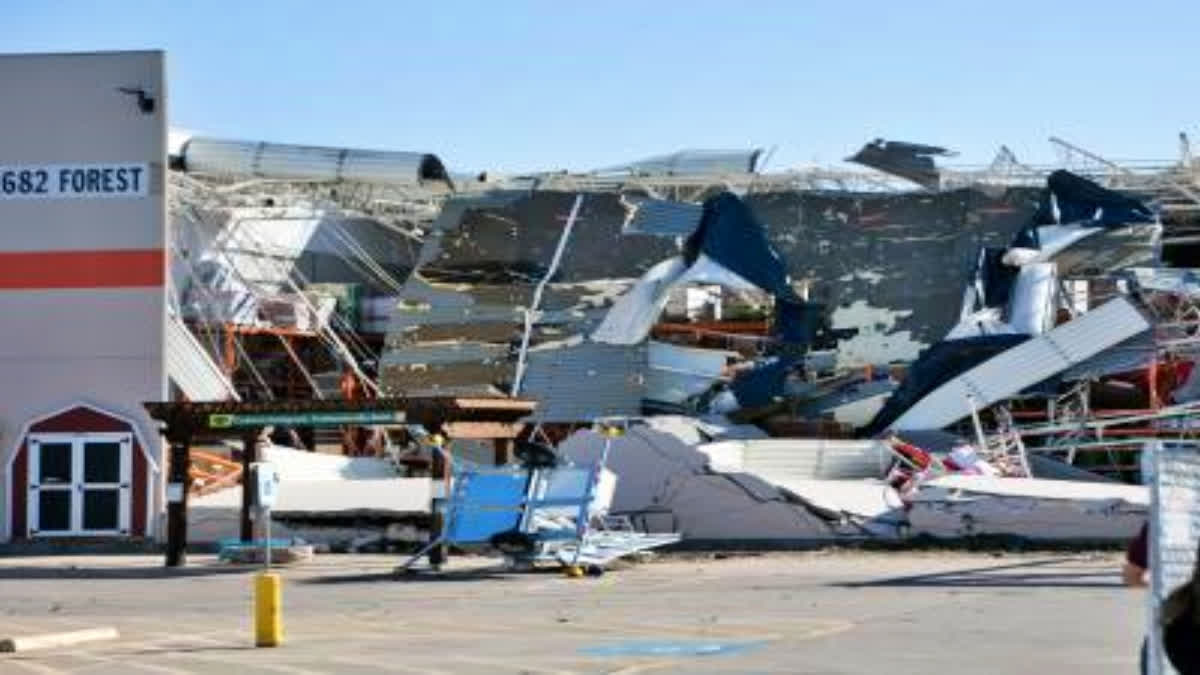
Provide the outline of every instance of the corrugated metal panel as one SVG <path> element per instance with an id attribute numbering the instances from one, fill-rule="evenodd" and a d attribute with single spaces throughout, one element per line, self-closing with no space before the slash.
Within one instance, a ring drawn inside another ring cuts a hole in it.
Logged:
<path id="1" fill-rule="evenodd" d="M 473 362 L 487 362 L 505 358 L 508 353 L 508 346 L 476 342 L 448 342 L 446 343 L 430 343 L 409 345 L 389 351 L 381 357 L 380 363 L 384 366 L 409 365 L 422 365 Z"/>
<path id="2" fill-rule="evenodd" d="M 640 414 L 645 388 L 643 373 L 647 363 L 646 347 L 642 346 L 623 346 L 594 343 L 583 343 L 567 347 L 530 351 L 521 389 L 521 395 L 537 399 L 539 403 L 532 419 L 550 422 L 589 422 L 600 416 L 635 416 Z"/>
<path id="3" fill-rule="evenodd" d="M 448 175 L 440 160 L 434 154 L 415 152 L 400 152 L 283 144 L 198 137 L 192 137 L 181 149 L 186 171 L 195 173 L 252 176 L 283 180 L 352 181 L 386 184 L 419 184 L 428 181 L 448 182 Z"/>
<path id="4" fill-rule="evenodd" d="M 663 342 L 651 341 L 648 345 L 648 361 L 651 368 L 716 377 L 721 375 L 729 358 L 738 356 L 736 352 L 688 347 Z"/>
<path id="5" fill-rule="evenodd" d="M 645 373 L 646 393 L 646 400 L 672 404 L 682 404 L 692 397 L 703 393 L 713 386 L 715 378 L 699 375 L 651 369 Z"/>
<path id="6" fill-rule="evenodd" d="M 1066 370 L 1061 374 L 1064 380 L 1072 381 L 1137 370 L 1148 366 L 1153 360 L 1156 350 L 1152 331 L 1147 331 L 1134 337 L 1124 341 Z"/>
<path id="7" fill-rule="evenodd" d="M 690 397 L 707 391 L 723 373 L 728 356 L 728 352 L 683 347 L 667 343 L 651 342 L 648 346 L 649 368 L 646 372 L 646 399 L 671 403 L 682 403 Z"/>
<path id="8" fill-rule="evenodd" d="M 389 332 L 401 331 L 411 326 L 493 321 L 510 321 L 515 323 L 520 316 L 515 307 L 504 305 L 479 305 L 469 294 L 446 287 L 434 286 L 420 279 L 410 279 L 405 285 L 396 308 L 392 314 Z"/>
<path id="9" fill-rule="evenodd" d="M 673 237 L 686 237 L 696 230 L 703 215 L 703 208 L 701 204 L 655 199 L 643 199 L 628 203 L 633 210 L 624 227 L 624 234 L 644 234 Z"/>
<path id="10" fill-rule="evenodd" d="M 699 446 L 700 450 L 721 458 L 726 466 L 735 455 L 732 448 L 722 446 L 739 446 L 742 455 L 741 470 L 754 474 L 770 482 L 785 482 L 797 479 L 821 479 L 825 480 L 871 478 L 881 478 L 891 463 L 892 457 L 882 442 L 870 440 L 811 439 L 776 439 L 723 442 Z"/>
<path id="11" fill-rule="evenodd" d="M 515 326 L 524 322 L 523 309 L 513 304 L 496 304 L 480 303 L 469 293 L 447 286 L 435 286 L 419 279 L 410 279 L 405 285 L 388 324 L 388 331 L 394 333 L 416 326 L 425 326 L 490 322 L 512 322 Z M 609 310 L 606 306 L 592 308 L 544 309 L 539 313 L 534 325 L 571 323 L 584 325 L 600 321 Z M 551 291 L 558 290 L 551 286 Z"/>
<path id="12" fill-rule="evenodd" d="M 1118 297 L 1068 323 L 999 354 L 938 388 L 923 398 L 897 419 L 892 426 L 896 429 L 940 429 L 970 414 L 968 397 L 974 397 L 977 406 L 982 408 L 1009 397 L 1150 328 L 1149 320 L 1125 298 Z"/>
<path id="13" fill-rule="evenodd" d="M 177 316 L 168 316 L 166 320 L 165 339 L 167 374 L 190 401 L 202 401 L 239 400 L 237 393 L 220 368 L 196 339 L 184 323 Z"/>
<path id="14" fill-rule="evenodd" d="M 600 174 L 625 172 L 646 175 L 685 175 L 708 174 L 753 173 L 762 149 L 744 150 L 734 150 L 688 149 L 665 155 L 652 157 L 595 171 Z"/>

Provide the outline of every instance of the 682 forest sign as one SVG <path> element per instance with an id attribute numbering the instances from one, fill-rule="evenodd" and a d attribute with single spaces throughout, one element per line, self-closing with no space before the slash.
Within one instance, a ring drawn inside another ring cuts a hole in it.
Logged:
<path id="1" fill-rule="evenodd" d="M 0 200 L 23 199 L 109 198 L 142 198 L 148 195 L 149 165 L 145 163 L 109 163 L 105 164 L 67 164 L 10 166 L 0 165 Z"/>

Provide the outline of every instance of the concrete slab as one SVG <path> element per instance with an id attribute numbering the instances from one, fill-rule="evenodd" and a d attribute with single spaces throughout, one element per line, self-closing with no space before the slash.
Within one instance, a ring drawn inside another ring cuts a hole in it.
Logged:
<path id="1" fill-rule="evenodd" d="M 0 621 L 19 624 L 22 634 L 63 629 L 70 622 L 103 621 L 121 631 L 120 639 L 69 650 L 0 656 L 0 672 L 54 672 L 126 673 L 134 662 L 138 671 L 169 673 L 613 673 L 954 673 L 964 675 L 1011 672 L 1017 662 L 1025 672 L 1058 672 L 1064 664 L 1101 674 L 1135 672 L 1142 631 L 1143 596 L 1119 586 L 1120 555 L 1010 555 L 945 552 L 854 553 L 829 551 L 727 558 L 666 556 L 597 578 L 567 579 L 558 573 L 510 574 L 487 558 L 455 558 L 444 575 L 395 580 L 396 556 L 318 556 L 313 562 L 282 570 L 284 645 L 276 649 L 253 649 L 251 592 L 254 567 L 231 571 L 197 555 L 190 576 L 160 574 L 159 559 L 0 559 Z"/>

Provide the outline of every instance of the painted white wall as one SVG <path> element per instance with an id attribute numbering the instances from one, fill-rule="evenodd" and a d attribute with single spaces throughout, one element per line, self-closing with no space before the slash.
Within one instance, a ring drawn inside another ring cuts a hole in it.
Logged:
<path id="1" fill-rule="evenodd" d="M 166 97 L 162 51 L 104 53 L 0 55 L 0 165 L 139 163 L 149 165 L 148 189 L 145 197 L 0 199 L 0 253 L 120 250 L 161 250 L 165 248 Z M 133 420 L 150 454 L 161 467 L 162 447 L 154 424 L 145 413 L 141 403 L 167 397 L 163 347 L 165 289 L 160 287 L 52 290 L 0 289 L 0 458 L 0 467 L 6 467 L 20 442 L 19 432 L 29 421 L 83 400 Z M 118 89 L 141 88 L 156 100 L 152 114 L 140 112 L 136 98 Z M 158 532 L 157 516 L 161 509 L 161 490 L 156 486 L 147 494 L 155 517 L 146 524 L 150 533 Z M 0 509 L 9 509 L 8 475 L 0 483 Z M 0 519 L 4 541 L 11 537 L 6 517 Z"/>

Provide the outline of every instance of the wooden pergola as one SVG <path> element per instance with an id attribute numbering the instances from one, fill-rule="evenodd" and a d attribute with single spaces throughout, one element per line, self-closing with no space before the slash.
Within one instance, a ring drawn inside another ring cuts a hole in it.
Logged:
<path id="1" fill-rule="evenodd" d="M 492 440 L 495 448 L 495 464 L 504 464 L 511 461 L 513 442 L 525 426 L 519 421 L 533 412 L 537 402 L 527 399 L 479 396 L 467 397 L 433 397 L 382 398 L 359 401 L 317 400 L 255 402 L 147 402 L 144 406 L 152 418 L 162 423 L 161 432 L 170 445 L 168 484 L 166 567 L 185 565 L 186 558 L 190 452 L 193 439 L 200 435 L 239 437 L 243 440 L 242 470 L 241 540 L 252 541 L 251 494 L 249 465 L 257 460 L 258 440 L 265 428 L 277 426 L 310 427 L 419 425 L 432 434 L 439 434 L 450 439 Z M 450 468 L 440 453 L 433 453 L 431 480 L 448 481 Z M 441 518 L 434 507 L 431 522 L 431 540 L 436 540 L 441 530 Z M 446 552 L 436 548 L 430 555 L 431 562 L 440 563 Z"/>

